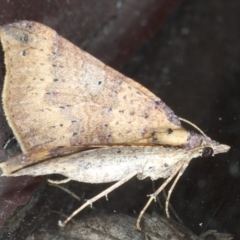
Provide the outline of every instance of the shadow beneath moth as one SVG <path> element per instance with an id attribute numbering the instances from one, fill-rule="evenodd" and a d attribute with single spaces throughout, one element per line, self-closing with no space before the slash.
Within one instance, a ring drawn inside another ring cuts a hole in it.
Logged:
<path id="1" fill-rule="evenodd" d="M 168 204 L 171 193 L 178 180 L 192 159 L 200 156 L 209 157 L 215 154 L 227 152 L 230 147 L 212 140 L 199 130 L 200 134 L 188 131 L 182 127 L 180 120 L 168 106 L 159 98 L 138 83 L 114 70 L 60 36 L 53 30 L 39 23 L 28 21 L 22 21 L 11 24 L 5 25 L 0 28 L 0 36 L 5 56 L 6 74 L 2 96 L 5 115 L 12 130 L 22 149 L 23 153 L 0 164 L 1 176 L 19 176 L 26 175 L 37 176 L 57 173 L 65 176 L 68 179 L 54 184 L 60 184 L 70 180 L 92 183 L 116 182 L 110 187 L 85 203 L 68 217 L 64 222 L 59 221 L 59 225 L 63 226 L 80 211 L 100 198 L 106 195 L 136 175 L 139 180 L 149 177 L 153 180 L 160 178 L 167 178 L 158 190 L 151 195 L 148 202 L 141 212 L 137 221 L 137 228 L 141 230 L 140 223 L 142 216 L 149 205 L 171 180 L 176 177 L 169 191 L 166 201 L 166 212 L 169 217 Z"/>

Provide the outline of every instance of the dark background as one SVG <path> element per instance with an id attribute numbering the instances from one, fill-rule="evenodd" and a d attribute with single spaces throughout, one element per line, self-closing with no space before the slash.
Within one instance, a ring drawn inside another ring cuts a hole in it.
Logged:
<path id="1" fill-rule="evenodd" d="M 191 121 L 197 125 L 212 138 L 232 147 L 229 153 L 208 159 L 194 159 L 189 166 L 175 188 L 171 199 L 171 203 L 186 226 L 198 235 L 208 229 L 215 229 L 221 232 L 233 233 L 236 239 L 240 239 L 240 225 L 239 146 L 240 91 L 239 87 L 240 69 L 240 1 L 236 0 L 223 1 L 189 0 L 179 1 L 161 0 L 140 0 L 68 1 L 55 0 L 49 1 L 8 1 L 0 0 L 0 25 L 23 19 L 38 21 L 55 29 L 58 33 L 104 62 L 144 85 L 158 96 L 172 108 L 177 115 Z M 109 201 L 102 200 L 95 204 L 95 211 L 127 213 L 136 216 L 146 201 L 146 195 L 152 192 L 151 182 L 134 180 L 124 185 L 109 196 Z M 12 179 L 0 178 L 0 220 L 3 224 L 16 206 L 24 204 L 42 178 L 30 178 Z M 59 190 L 42 185 L 40 189 L 34 192 L 33 197 L 41 199 L 37 206 L 40 212 L 49 211 L 70 212 L 80 203 L 75 203 Z M 84 198 L 89 198 L 101 190 L 106 188 L 106 185 L 96 185 L 71 183 L 67 186 L 80 196 L 84 193 Z M 0 141 L 1 147 L 12 135 L 3 116 L 0 119 Z M 12 150 L 7 152 L 2 149 L 0 155 L 2 160 L 8 155 L 14 155 L 19 149 L 14 145 Z M 3 53 L 0 53 L 0 77 L 2 85 L 4 77 Z M 28 224 L 41 227 L 43 223 L 32 218 L 28 218 Z M 54 219 L 55 224 L 59 216 Z M 153 204 L 152 209 L 157 207 Z"/>

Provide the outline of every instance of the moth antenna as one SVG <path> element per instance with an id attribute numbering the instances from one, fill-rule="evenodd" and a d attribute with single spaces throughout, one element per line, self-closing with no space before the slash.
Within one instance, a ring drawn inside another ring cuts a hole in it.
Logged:
<path id="1" fill-rule="evenodd" d="M 6 150 L 9 146 L 11 142 L 15 139 L 14 135 L 13 137 L 10 137 L 5 143 L 3 147 L 4 150 Z"/>
<path id="2" fill-rule="evenodd" d="M 191 122 L 185 119 L 179 117 L 179 118 L 182 122 L 186 122 L 187 123 L 196 129 L 205 137 L 208 137 L 206 135 L 201 129 Z"/>

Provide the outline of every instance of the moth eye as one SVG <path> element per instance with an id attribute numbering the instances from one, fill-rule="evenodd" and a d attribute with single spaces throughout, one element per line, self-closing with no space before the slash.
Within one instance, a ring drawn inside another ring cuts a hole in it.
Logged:
<path id="1" fill-rule="evenodd" d="M 167 131 L 167 132 L 169 136 L 172 132 L 173 134 L 173 131 L 170 127 Z"/>
<path id="2" fill-rule="evenodd" d="M 213 149 L 210 147 L 206 147 L 203 149 L 202 156 L 202 157 L 206 157 L 204 158 L 211 157 L 213 154 Z"/>

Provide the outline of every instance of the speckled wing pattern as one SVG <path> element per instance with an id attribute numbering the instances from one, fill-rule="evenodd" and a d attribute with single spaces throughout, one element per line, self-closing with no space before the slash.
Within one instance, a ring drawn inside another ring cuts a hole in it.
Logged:
<path id="1" fill-rule="evenodd" d="M 109 67 L 60 36 L 52 29 L 39 23 L 27 21 L 22 21 L 0 27 L 0 36 L 5 54 L 6 74 L 3 95 L 3 106 L 9 124 L 12 128 L 23 151 L 51 148 L 58 146 L 72 146 L 82 144 L 100 144 L 135 142 L 141 139 L 149 138 L 155 129 L 165 132 L 169 129 L 183 129 L 177 116 L 157 97 L 144 87 Z"/>

